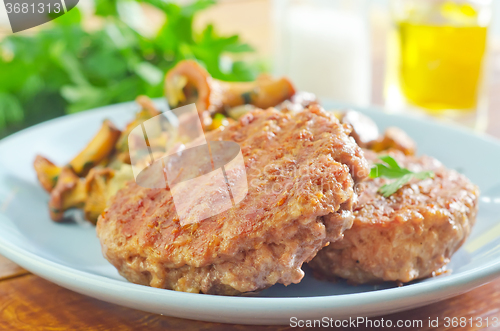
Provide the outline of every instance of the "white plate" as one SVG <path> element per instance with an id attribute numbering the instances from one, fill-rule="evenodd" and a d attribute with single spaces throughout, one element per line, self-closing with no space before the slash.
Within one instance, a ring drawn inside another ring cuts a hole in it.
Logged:
<path id="1" fill-rule="evenodd" d="M 420 152 L 437 157 L 449 167 L 459 169 L 481 188 L 483 193 L 477 223 L 471 236 L 463 247 L 454 256 L 450 265 L 453 272 L 449 275 L 424 280 L 400 287 L 389 284 L 378 286 L 350 286 L 344 283 L 331 283 L 315 280 L 308 273 L 300 284 L 285 287 L 280 285 L 274 286 L 255 297 L 230 297 L 184 293 L 131 284 L 118 275 L 117 271 L 102 256 L 94 227 L 85 223 L 56 224 L 49 220 L 47 206 L 48 196 L 37 182 L 32 164 L 35 154 L 39 153 L 60 164 L 67 162 L 77 151 L 83 147 L 98 129 L 103 118 L 109 118 L 121 127 L 131 119 L 137 108 L 131 102 L 52 120 L 23 131 L 0 141 L 0 253 L 39 276 L 69 289 L 106 301 L 150 312 L 183 318 L 218 322 L 248 324 L 289 324 L 291 317 L 317 319 L 324 317 L 339 318 L 382 315 L 424 305 L 456 295 L 485 283 L 500 275 L 500 143 L 490 138 L 477 136 L 459 129 L 413 118 L 390 115 L 374 110 L 365 110 L 382 127 L 395 125 L 404 129 L 417 141 Z"/>

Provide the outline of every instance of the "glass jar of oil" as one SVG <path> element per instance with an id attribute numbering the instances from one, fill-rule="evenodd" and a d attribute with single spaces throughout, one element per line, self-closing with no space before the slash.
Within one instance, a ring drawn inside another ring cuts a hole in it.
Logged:
<path id="1" fill-rule="evenodd" d="M 488 27 L 491 21 L 491 0 L 392 0 L 391 7 L 393 19 L 393 29 L 389 44 L 386 83 L 386 95 L 387 107 L 392 110 L 403 109 L 413 109 L 431 115 L 465 124 L 478 130 L 484 130 L 486 125 L 487 105 L 485 90 L 488 35 Z"/>

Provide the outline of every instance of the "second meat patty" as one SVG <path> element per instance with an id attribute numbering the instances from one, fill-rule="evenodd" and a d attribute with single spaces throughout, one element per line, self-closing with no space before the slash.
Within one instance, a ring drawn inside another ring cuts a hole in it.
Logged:
<path id="1" fill-rule="evenodd" d="M 450 260 L 451 256 L 464 242 L 469 235 L 476 218 L 479 190 L 465 176 L 446 168 L 436 159 L 426 156 L 421 157 L 407 156 L 400 152 L 394 151 L 389 154 L 394 157 L 399 164 L 413 171 L 433 170 L 435 174 L 434 178 L 410 182 L 388 198 L 383 197 L 376 191 L 389 180 L 381 178 L 370 179 L 363 183 L 358 203 L 355 209 L 353 227 L 344 233 L 344 238 L 323 249 L 309 264 L 315 270 L 328 277 L 341 277 L 353 283 L 375 283 L 383 281 L 409 282 L 415 279 L 424 278 L 440 272 Z M 367 150 L 365 154 L 370 163 L 376 163 L 379 155 Z"/>

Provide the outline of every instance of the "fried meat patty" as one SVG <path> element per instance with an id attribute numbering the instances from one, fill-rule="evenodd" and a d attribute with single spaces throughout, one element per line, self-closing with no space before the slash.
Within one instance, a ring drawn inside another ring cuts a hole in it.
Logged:
<path id="1" fill-rule="evenodd" d="M 466 177 L 453 170 L 447 169 L 435 159 L 425 156 L 421 157 L 405 156 L 400 152 L 389 153 L 403 166 L 413 171 L 431 170 L 435 172 L 435 178 L 411 182 L 386 199 L 376 191 L 389 180 L 382 178 L 370 179 L 361 184 L 362 186 L 358 204 L 354 212 L 354 220 L 352 228 L 346 231 L 342 240 L 333 243 L 321 250 L 309 264 L 312 268 L 327 277 L 340 277 L 355 283 L 374 283 L 382 281 L 393 281 L 408 282 L 415 279 L 427 277 L 439 272 L 449 261 L 452 255 L 464 242 L 468 236 L 475 221 L 478 203 L 479 191 Z M 378 155 L 371 151 L 364 151 L 369 163 L 376 163 Z"/>
<path id="2" fill-rule="evenodd" d="M 207 133 L 207 141 L 235 141 L 240 145 L 245 163 L 248 186 L 248 195 L 233 208 L 194 224 L 181 225 L 176 213 L 171 192 L 167 189 L 146 189 L 131 181 L 113 198 L 110 206 L 98 219 L 97 230 L 105 257 L 131 282 L 181 291 L 231 295 L 264 289 L 276 283 L 288 284 L 297 283 L 303 278 L 302 264 L 312 259 L 320 249 L 332 241 L 340 239 L 345 229 L 351 227 L 353 203 L 358 199 L 353 186 L 368 175 L 367 163 L 362 151 L 349 136 L 349 127 L 339 123 L 337 119 L 317 106 L 312 106 L 297 114 L 285 114 L 272 109 L 255 111 L 245 115 L 239 121 L 224 128 Z M 197 195 L 200 203 L 212 203 L 223 198 L 222 194 L 209 196 Z M 229 178 L 245 175 L 229 173 L 235 169 L 226 169 Z"/>

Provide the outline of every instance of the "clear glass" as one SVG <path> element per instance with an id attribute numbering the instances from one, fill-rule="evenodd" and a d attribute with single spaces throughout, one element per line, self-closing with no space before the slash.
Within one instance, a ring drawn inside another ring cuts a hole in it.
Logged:
<path id="1" fill-rule="evenodd" d="M 460 123 L 483 132 L 487 124 L 487 98 L 486 94 L 488 41 L 488 32 L 492 14 L 492 0 L 391 0 L 391 11 L 393 22 L 389 43 L 386 80 L 386 107 L 391 110 L 409 110 Z"/>
<path id="2" fill-rule="evenodd" d="M 342 103 L 365 106 L 370 103 L 371 95 L 371 60 L 368 12 L 369 0 L 274 0 L 275 49 L 274 70 L 275 75 L 286 75 L 294 82 L 299 90 L 311 92 L 320 97 L 327 97 Z"/>

